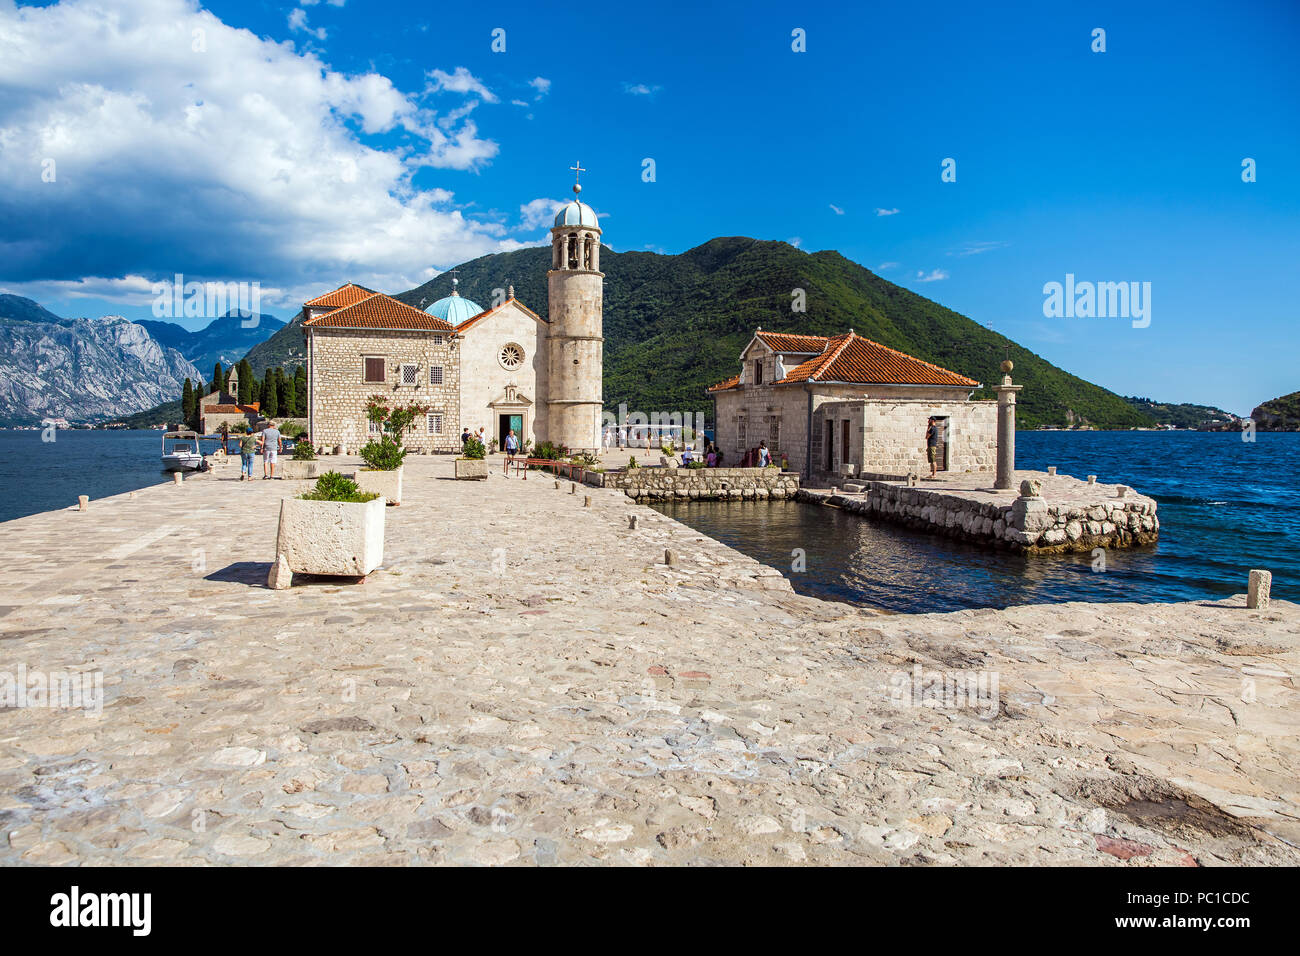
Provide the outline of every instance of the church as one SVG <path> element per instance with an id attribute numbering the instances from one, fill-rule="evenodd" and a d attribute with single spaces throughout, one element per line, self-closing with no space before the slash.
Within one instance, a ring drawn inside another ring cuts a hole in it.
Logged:
<path id="1" fill-rule="evenodd" d="M 461 429 L 479 430 L 500 449 L 511 429 L 522 442 L 552 442 L 574 453 L 598 451 L 602 413 L 603 329 L 603 275 L 600 271 L 600 229 L 595 211 L 580 200 L 581 185 L 574 183 L 575 198 L 557 212 L 551 232 L 552 258 L 548 278 L 549 319 L 544 319 L 515 298 L 512 286 L 498 305 L 485 309 L 456 290 L 422 310 L 351 282 L 303 304 L 302 314 L 308 365 L 308 427 L 312 443 L 329 451 L 339 445 L 352 454 L 376 433 L 366 414 L 367 401 L 378 394 L 394 404 L 425 406 L 429 411 L 402 437 L 407 448 L 424 453 L 460 452 Z"/>

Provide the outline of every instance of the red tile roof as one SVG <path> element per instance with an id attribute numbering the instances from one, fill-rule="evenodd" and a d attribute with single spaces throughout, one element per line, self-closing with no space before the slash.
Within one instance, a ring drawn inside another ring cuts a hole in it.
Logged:
<path id="1" fill-rule="evenodd" d="M 541 319 L 538 315 L 512 297 L 500 306 L 485 310 L 459 324 L 456 328 L 458 334 L 462 333 L 486 317 L 503 308 L 508 304 L 513 302 L 516 306 L 535 319 Z"/>
<path id="2" fill-rule="evenodd" d="M 257 412 L 256 404 L 249 406 L 223 404 L 219 405 L 209 405 L 202 408 L 202 415 L 217 414 L 245 414 L 249 412 Z"/>
<path id="3" fill-rule="evenodd" d="M 356 303 L 304 321 L 303 327 L 310 328 L 382 329 L 438 331 L 451 332 L 455 331 L 454 327 L 449 323 L 383 294 L 374 293 Z"/>
<path id="4" fill-rule="evenodd" d="M 784 341 L 780 346 L 773 345 L 772 340 L 798 339 L 808 344 L 818 340 L 825 344 L 816 355 L 790 370 L 785 377 L 770 384 L 777 385 L 805 382 L 841 382 L 869 385 L 926 385 L 973 388 L 979 385 L 977 381 L 851 333 L 826 338 L 811 336 L 792 336 L 770 333 L 757 333 L 768 345 L 778 351 L 797 351 Z M 740 387 L 739 375 L 709 388 L 708 393 Z"/>
<path id="5" fill-rule="evenodd" d="M 829 338 L 823 336 L 776 333 L 757 331 L 755 336 L 775 352 L 816 353 L 822 353 Z"/>
<path id="6" fill-rule="evenodd" d="M 857 384 L 889 384 L 928 385 L 975 388 L 979 385 L 977 381 L 851 333 L 831 337 L 825 351 L 793 369 L 776 384 L 805 381 L 846 382 Z"/>
<path id="7" fill-rule="evenodd" d="M 304 303 L 304 308 L 341 308 L 355 304 L 376 293 L 372 290 L 360 286 L 353 283 L 348 283 L 333 291 L 322 295 Z"/>

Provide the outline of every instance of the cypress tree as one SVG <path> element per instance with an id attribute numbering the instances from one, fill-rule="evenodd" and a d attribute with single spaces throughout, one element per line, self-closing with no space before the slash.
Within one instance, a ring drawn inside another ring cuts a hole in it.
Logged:
<path id="1" fill-rule="evenodd" d="M 184 381 L 181 401 L 182 407 L 182 420 L 187 423 L 191 422 L 194 417 L 196 408 L 196 399 L 190 378 L 186 377 Z"/>
<path id="2" fill-rule="evenodd" d="M 238 400 L 240 404 L 248 404 L 255 400 L 253 393 L 256 382 L 250 363 L 244 358 L 238 364 L 239 391 Z"/>
<path id="3" fill-rule="evenodd" d="M 283 368 L 277 368 L 278 403 L 281 415 L 285 417 L 294 417 L 296 404 L 293 379 L 285 374 Z"/>
<path id="4" fill-rule="evenodd" d="M 261 411 L 265 417 L 275 417 L 279 415 L 278 394 L 273 370 L 268 368 L 263 385 L 263 401 Z"/>
<path id="5" fill-rule="evenodd" d="M 299 417 L 306 417 L 308 413 L 307 406 L 307 376 L 305 366 L 299 365 L 294 373 L 295 395 L 295 415 Z"/>
<path id="6" fill-rule="evenodd" d="M 212 391 L 224 391 L 226 387 L 226 376 L 221 362 L 217 361 L 214 365 L 213 386 Z"/>

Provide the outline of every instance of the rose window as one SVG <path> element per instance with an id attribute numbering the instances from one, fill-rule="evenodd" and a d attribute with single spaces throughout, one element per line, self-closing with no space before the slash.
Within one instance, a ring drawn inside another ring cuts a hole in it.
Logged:
<path id="1" fill-rule="evenodd" d="M 513 370 L 518 368 L 523 364 L 524 358 L 524 352 L 521 346 L 513 342 L 502 347 L 499 354 L 499 361 L 502 366 L 508 370 Z"/>

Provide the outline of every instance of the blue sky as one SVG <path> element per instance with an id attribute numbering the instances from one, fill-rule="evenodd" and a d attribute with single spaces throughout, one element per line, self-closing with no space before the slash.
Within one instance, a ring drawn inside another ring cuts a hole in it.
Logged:
<path id="1" fill-rule="evenodd" d="M 1262 400 L 1299 389 L 1300 313 L 1292 287 L 1300 258 L 1300 82 L 1300 6 L 1291 2 L 836 4 L 458 5 L 351 0 L 307 3 L 69 0 L 44 10 L 0 0 L 0 109 L 0 288 L 33 297 L 60 314 L 150 316 L 150 283 L 182 271 L 187 279 L 262 282 L 265 311 L 288 318 L 302 299 L 348 278 L 399 292 L 468 257 L 543 241 L 548 204 L 566 197 L 575 159 L 612 248 L 679 252 L 719 235 L 748 235 L 838 251 L 892 280 L 997 329 L 1070 371 L 1122 393 L 1216 404 L 1244 414 Z M 1124 318 L 1045 318 L 1043 286 L 1071 273 L 1080 281 L 1151 283 L 1151 325 L 1139 329 Z M 956 182 L 941 182 L 941 161 L 956 160 Z M 1242 182 L 1244 158 L 1257 161 L 1257 182 Z M 791 50 L 793 29 L 806 30 L 806 53 Z M 54 183 L 39 176 L 45 158 L 58 164 Z M 1095 28 L 1105 29 L 1105 52 L 1092 52 Z M 656 182 L 642 181 L 644 159 L 654 159 Z M 495 29 L 505 30 L 505 52 L 491 50 Z"/>

